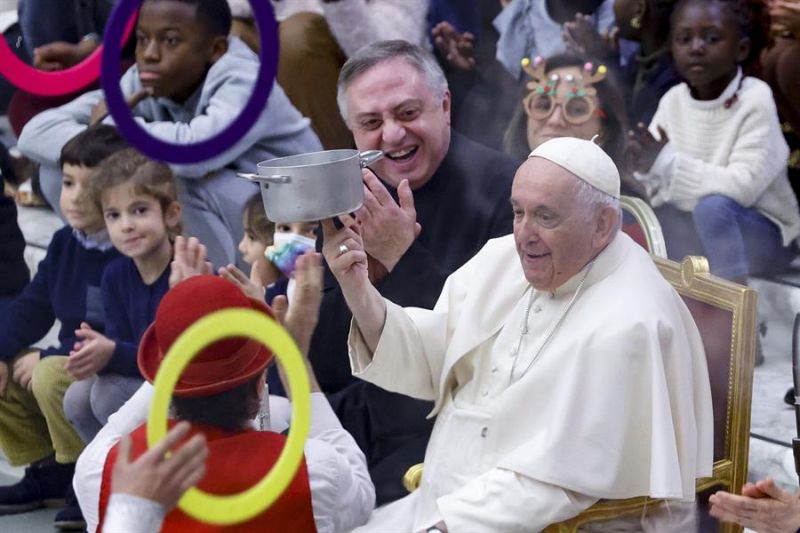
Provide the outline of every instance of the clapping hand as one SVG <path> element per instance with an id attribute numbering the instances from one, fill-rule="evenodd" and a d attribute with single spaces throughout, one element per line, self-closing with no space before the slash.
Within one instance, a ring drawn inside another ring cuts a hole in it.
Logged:
<path id="1" fill-rule="evenodd" d="M 656 139 L 643 123 L 639 123 L 635 129 L 629 131 L 629 139 L 627 153 L 629 168 L 637 171 L 641 173 L 648 173 L 662 149 L 669 141 L 666 131 L 660 126 L 657 127 L 659 133 L 660 139 Z"/>
<path id="2" fill-rule="evenodd" d="M 441 21 L 431 31 L 437 49 L 446 59 L 453 66 L 461 70 L 468 71 L 474 69 L 476 64 L 474 53 L 474 42 L 475 38 L 473 34 L 469 32 L 459 33 L 448 21 Z"/>
<path id="3" fill-rule="evenodd" d="M 190 277 L 198 275 L 209 275 L 213 274 L 213 266 L 207 259 L 207 248 L 197 238 L 193 237 L 187 239 L 181 236 L 177 236 L 174 245 L 174 256 L 171 265 L 171 271 L 169 281 L 170 288 Z"/>
<path id="4" fill-rule="evenodd" d="M 317 324 L 322 297 L 322 287 L 323 271 L 321 254 L 314 252 L 308 252 L 298 257 L 293 274 L 295 284 L 292 301 L 288 302 L 287 297 L 283 295 L 276 296 L 273 302 L 273 308 L 279 320 L 287 329 L 293 337 L 304 354 L 308 352 L 312 334 Z"/>
<path id="5" fill-rule="evenodd" d="M 298 257 L 293 274 L 295 287 L 291 304 L 285 295 L 275 296 L 272 306 L 278 320 L 287 330 L 294 339 L 303 355 L 307 356 L 312 336 L 318 322 L 320 308 L 322 297 L 322 289 L 323 271 L 321 254 L 314 252 L 308 252 Z M 306 362 L 312 392 L 317 392 L 321 390 L 308 360 Z M 289 392 L 289 384 L 281 367 L 279 367 L 284 388 Z"/>
<path id="6" fill-rule="evenodd" d="M 617 35 L 616 31 L 600 33 L 596 30 L 594 19 L 591 15 L 586 15 L 578 13 L 573 21 L 566 22 L 563 27 L 562 36 L 564 41 L 571 52 L 592 57 L 603 58 L 613 55 L 618 51 L 617 44 Z"/>
<path id="7" fill-rule="evenodd" d="M 74 348 L 70 353 L 64 368 L 75 380 L 82 380 L 92 376 L 107 365 L 113 354 L 116 347 L 116 343 L 95 330 L 86 322 L 82 322 L 80 328 L 74 331 L 76 335 L 83 340 L 74 344 Z"/>
<path id="8" fill-rule="evenodd" d="M 225 279 L 232 282 L 238 286 L 246 296 L 263 302 L 265 295 L 265 290 L 264 286 L 256 283 L 235 265 L 230 264 L 219 269 L 219 275 Z"/>

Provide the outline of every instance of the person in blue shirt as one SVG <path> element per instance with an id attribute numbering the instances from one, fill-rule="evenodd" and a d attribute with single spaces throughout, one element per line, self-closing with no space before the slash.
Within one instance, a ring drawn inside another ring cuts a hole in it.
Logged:
<path id="1" fill-rule="evenodd" d="M 64 145 L 61 155 L 62 174 L 60 209 L 68 225 L 56 232 L 34 278 L 7 309 L 6 320 L 0 323 L 0 447 L 12 465 L 29 465 L 22 480 L 13 485 L 0 487 L 0 514 L 24 512 L 64 499 L 71 484 L 74 465 L 85 444 L 66 418 L 63 408 L 63 396 L 73 379 L 65 369 L 68 354 L 81 339 L 74 332 L 84 323 L 101 332 L 105 324 L 100 285 L 103 272 L 108 263 L 118 257 L 103 226 L 102 220 L 88 201 L 86 193 L 93 169 L 107 156 L 128 146 L 114 127 L 100 126 L 88 129 Z M 41 349 L 30 347 L 48 332 L 57 319 L 61 323 L 57 345 Z M 56 523 L 80 521 L 79 510 L 75 504 L 56 516 Z"/>
<path id="2" fill-rule="evenodd" d="M 103 162 L 93 177 L 89 195 L 102 215 L 113 246 L 124 256 L 109 264 L 102 278 L 101 289 L 106 321 L 105 332 L 96 331 L 89 323 L 83 322 L 75 334 L 82 339 L 70 354 L 65 370 L 76 380 L 67 390 L 64 401 L 65 413 L 85 443 L 90 442 L 114 412 L 128 400 L 143 382 L 137 363 L 136 355 L 140 338 L 155 317 L 156 308 L 169 288 L 170 266 L 173 255 L 173 240 L 181 231 L 181 206 L 177 199 L 177 183 L 168 165 L 150 159 L 133 149 L 126 149 L 112 155 Z"/>

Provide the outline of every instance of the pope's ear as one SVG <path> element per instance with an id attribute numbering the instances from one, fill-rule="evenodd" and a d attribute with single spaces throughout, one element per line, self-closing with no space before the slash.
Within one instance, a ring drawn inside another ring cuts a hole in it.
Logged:
<path id="1" fill-rule="evenodd" d="M 604 206 L 600 211 L 597 217 L 597 221 L 593 240 L 595 247 L 601 249 L 607 245 L 611 240 L 619 225 L 620 219 L 620 211 L 612 206 Z"/>

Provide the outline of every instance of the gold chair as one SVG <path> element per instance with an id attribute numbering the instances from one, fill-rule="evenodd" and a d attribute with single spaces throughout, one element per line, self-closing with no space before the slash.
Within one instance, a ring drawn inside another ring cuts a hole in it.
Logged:
<path id="1" fill-rule="evenodd" d="M 635 225 L 624 225 L 623 230 L 635 240 L 641 244 L 653 255 L 657 257 L 666 258 L 667 255 L 664 236 L 659 222 L 652 208 L 645 202 L 639 198 L 622 195 L 620 198 L 620 206 L 623 211 L 629 213 L 636 221 Z"/>
<path id="2" fill-rule="evenodd" d="M 682 297 L 693 316 L 700 332 L 708 360 L 714 419 L 714 460 L 712 477 L 697 480 L 696 489 L 700 494 L 719 487 L 738 493 L 746 480 L 748 461 L 750 414 L 756 335 L 756 314 L 757 294 L 755 290 L 711 275 L 705 257 L 689 256 L 679 264 L 671 260 L 654 257 L 657 266 L 662 274 Z M 572 519 L 545 528 L 545 533 L 571 533 L 590 523 L 644 514 L 650 509 L 661 504 L 660 500 L 647 497 L 639 497 L 621 500 L 602 500 Z M 403 479 L 404 486 L 411 492 L 419 486 L 423 473 L 423 464 L 417 464 L 409 469 Z M 742 528 L 732 524 L 721 524 L 719 531 L 725 533 L 741 532 Z"/>

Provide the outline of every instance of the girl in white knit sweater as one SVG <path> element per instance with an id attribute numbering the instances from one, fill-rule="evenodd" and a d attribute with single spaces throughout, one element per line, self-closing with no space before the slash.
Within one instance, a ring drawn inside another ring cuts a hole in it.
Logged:
<path id="1" fill-rule="evenodd" d="M 665 93 L 648 130 L 642 123 L 631 135 L 629 151 L 636 176 L 644 185 L 664 230 L 669 257 L 679 260 L 688 254 L 706 255 L 715 274 L 743 283 L 749 275 L 770 273 L 784 269 L 794 255 L 794 241 L 800 233 L 800 216 L 796 199 L 787 178 L 788 148 L 783 138 L 771 90 L 765 83 L 742 72 L 748 58 L 757 57 L 758 20 L 745 1 L 721 0 L 682 0 L 673 12 L 670 45 L 675 65 L 685 82 Z"/>

